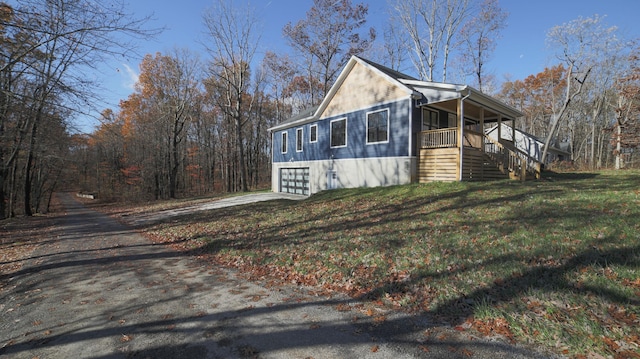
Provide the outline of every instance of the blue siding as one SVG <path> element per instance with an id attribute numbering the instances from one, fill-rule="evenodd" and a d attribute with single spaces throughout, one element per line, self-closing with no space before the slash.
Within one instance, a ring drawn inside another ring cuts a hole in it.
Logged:
<path id="1" fill-rule="evenodd" d="M 409 120 L 412 107 L 410 99 L 376 106 L 363 110 L 332 117 L 274 132 L 273 139 L 273 145 L 274 151 L 273 162 L 308 161 L 339 159 L 410 156 L 415 151 L 409 148 L 410 125 Z M 387 143 L 366 144 L 366 116 L 368 112 L 389 108 L 389 139 Z M 330 121 L 347 117 L 347 147 L 330 148 Z M 303 127 L 303 152 L 296 152 L 296 129 Z M 318 138 L 316 143 L 310 143 L 310 126 L 317 123 Z M 287 131 L 287 153 L 281 153 L 281 135 L 282 131 Z"/>

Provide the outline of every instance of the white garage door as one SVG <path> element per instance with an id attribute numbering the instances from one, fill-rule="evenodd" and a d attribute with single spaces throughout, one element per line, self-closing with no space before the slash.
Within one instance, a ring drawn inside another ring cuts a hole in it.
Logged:
<path id="1" fill-rule="evenodd" d="M 284 168 L 280 169 L 280 192 L 304 195 L 309 195 L 309 170 L 308 166 L 303 168 Z"/>

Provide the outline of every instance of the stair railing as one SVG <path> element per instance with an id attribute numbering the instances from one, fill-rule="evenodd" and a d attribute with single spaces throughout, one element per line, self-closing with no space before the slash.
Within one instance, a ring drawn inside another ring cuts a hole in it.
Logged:
<path id="1" fill-rule="evenodd" d="M 526 179 L 527 173 L 539 180 L 541 173 L 541 163 L 531 157 L 527 154 L 514 147 L 513 149 L 507 147 L 503 144 L 485 135 L 485 153 L 494 161 L 498 164 L 503 173 L 511 173 L 518 177 L 523 181 Z"/>

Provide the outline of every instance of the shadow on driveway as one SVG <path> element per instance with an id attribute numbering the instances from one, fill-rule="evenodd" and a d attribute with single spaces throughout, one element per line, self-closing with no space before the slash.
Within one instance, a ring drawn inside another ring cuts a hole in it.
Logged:
<path id="1" fill-rule="evenodd" d="M 80 358 L 415 358 L 537 358 L 543 356 L 501 342 L 479 340 L 447 328 L 434 328 L 427 318 L 366 308 L 360 302 L 337 295 L 331 298 L 314 295 L 313 289 L 293 286 L 272 288 L 242 279 L 233 271 L 211 265 L 162 245 L 154 244 L 110 217 L 88 209 L 67 195 L 62 198 L 68 213 L 60 218 L 51 239 L 28 259 L 21 270 L 4 278 L 10 285 L 0 295 L 0 357 L 23 358 Z M 236 198 L 234 203 L 243 202 L 250 198 Z M 272 200 L 260 195 L 256 200 Z M 218 201 L 207 205 L 223 205 Z"/>

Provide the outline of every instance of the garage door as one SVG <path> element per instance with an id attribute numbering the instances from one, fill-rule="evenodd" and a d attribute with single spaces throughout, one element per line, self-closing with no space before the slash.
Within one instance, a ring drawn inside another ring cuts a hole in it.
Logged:
<path id="1" fill-rule="evenodd" d="M 309 167 L 303 168 L 284 168 L 280 169 L 280 192 L 304 195 L 309 195 Z"/>

